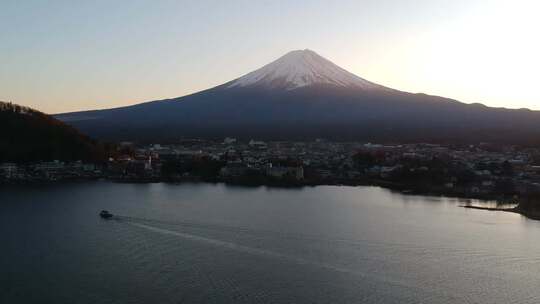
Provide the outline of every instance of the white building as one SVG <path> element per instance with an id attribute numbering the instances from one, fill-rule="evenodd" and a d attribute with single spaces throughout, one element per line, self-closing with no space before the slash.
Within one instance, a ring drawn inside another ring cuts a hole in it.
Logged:
<path id="1" fill-rule="evenodd" d="M 225 138 L 223 143 L 227 145 L 233 144 L 236 143 L 237 140 L 234 138 L 226 137 L 228 138 Z"/>

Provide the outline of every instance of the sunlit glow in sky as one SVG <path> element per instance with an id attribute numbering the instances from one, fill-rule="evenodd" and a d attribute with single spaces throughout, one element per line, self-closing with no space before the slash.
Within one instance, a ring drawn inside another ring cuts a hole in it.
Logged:
<path id="1" fill-rule="evenodd" d="M 49 113 L 116 107 L 152 100 L 181 96 L 224 83 L 262 66 L 291 50 L 309 48 L 346 69 L 368 80 L 403 91 L 420 92 L 452 98 L 469 103 L 477 102 L 496 107 L 540 109 L 539 73 L 540 69 L 540 1 L 528 0 L 503 1 L 495 0 L 447 0 L 253 1 L 66 1 L 33 1 L 3 0 L 0 9 L 0 99 L 30 106 Z"/>

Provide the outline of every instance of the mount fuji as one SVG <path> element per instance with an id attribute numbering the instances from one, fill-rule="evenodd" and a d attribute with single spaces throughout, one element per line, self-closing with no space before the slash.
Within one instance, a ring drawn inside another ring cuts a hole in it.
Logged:
<path id="1" fill-rule="evenodd" d="M 524 143 L 537 141 L 540 137 L 540 112 L 523 109 L 517 110 L 487 107 L 480 104 L 467 104 L 441 97 L 403 92 L 368 81 L 345 70 L 310 50 L 299 50 L 290 52 L 257 70 L 219 86 L 193 94 L 177 98 L 147 102 L 131 106 L 111 109 L 58 114 L 57 118 L 94 137 L 109 140 L 133 140 L 146 141 L 171 140 L 187 137 L 221 138 L 227 136 L 280 140 L 309 139 L 321 137 L 338 140 L 462 142 L 482 141 Z"/>

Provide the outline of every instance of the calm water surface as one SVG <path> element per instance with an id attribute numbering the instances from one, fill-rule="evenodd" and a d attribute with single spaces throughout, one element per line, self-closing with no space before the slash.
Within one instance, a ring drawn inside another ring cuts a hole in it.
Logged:
<path id="1" fill-rule="evenodd" d="M 539 303 L 540 296 L 540 222 L 528 220 L 516 214 L 458 208 L 459 202 L 452 199 L 401 195 L 375 187 L 341 187 L 325 186 L 298 189 L 248 188 L 206 184 L 119 184 L 104 182 L 91 182 L 63 185 L 0 187 L 0 303 Z M 121 216 L 118 220 L 103 221 L 96 215 L 103 208 Z"/>

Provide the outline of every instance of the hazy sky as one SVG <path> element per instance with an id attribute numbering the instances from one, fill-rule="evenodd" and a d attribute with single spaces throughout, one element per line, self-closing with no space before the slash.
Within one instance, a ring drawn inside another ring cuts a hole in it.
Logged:
<path id="1" fill-rule="evenodd" d="M 495 0 L 436 0 L 264 1 L 146 1 L 0 0 L 0 99 L 34 107 L 49 113 L 120 106 L 158 99 L 177 97 L 224 83 L 262 66 L 291 50 L 309 48 L 355 74 L 372 81 L 404 91 L 421 92 L 453 98 L 466 102 L 480 102 L 492 106 L 540 108 L 540 1 L 530 0 L 499 1 Z"/>

